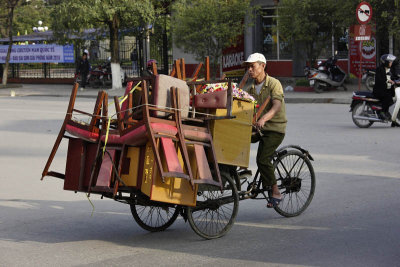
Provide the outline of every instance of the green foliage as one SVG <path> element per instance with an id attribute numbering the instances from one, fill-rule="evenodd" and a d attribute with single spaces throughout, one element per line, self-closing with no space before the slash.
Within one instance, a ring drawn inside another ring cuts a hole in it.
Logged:
<path id="1" fill-rule="evenodd" d="M 39 26 L 37 21 L 41 20 L 43 24 L 51 28 L 50 21 L 49 12 L 50 14 L 50 8 L 46 6 L 42 0 L 29 0 L 31 1 L 20 0 L 14 10 L 13 29 L 12 34 L 16 36 L 18 32 L 22 35 L 26 33 L 31 33 L 33 32 L 32 28 L 35 26 Z M 0 0 L 0 38 L 8 37 L 8 31 L 6 30 L 8 27 L 8 22 L 6 18 L 8 11 L 7 7 L 8 3 L 8 0 Z"/>
<path id="2" fill-rule="evenodd" d="M 279 13 L 278 22 L 280 34 L 293 42 L 300 42 L 306 46 L 307 56 L 309 61 L 314 62 L 319 55 L 323 47 L 333 34 L 337 37 L 346 28 L 356 22 L 355 11 L 358 1 L 356 0 L 285 0 L 281 0 L 279 4 Z"/>
<path id="3" fill-rule="evenodd" d="M 38 27 L 38 22 L 39 20 L 43 22 L 43 26 L 47 26 L 51 30 L 50 17 L 50 8 L 44 4 L 43 0 L 32 0 L 28 2 L 22 1 L 21 0 L 15 11 L 14 19 L 13 34 L 17 35 L 18 31 L 21 35 L 25 34 L 25 30 L 29 34 L 33 32 L 32 28 L 35 26 Z"/>
<path id="4" fill-rule="evenodd" d="M 305 78 L 300 78 L 302 79 L 297 79 L 295 85 L 298 86 L 309 86 L 309 80 Z"/>
<path id="5" fill-rule="evenodd" d="M 110 49 L 113 62 L 118 62 L 118 31 L 124 29 L 130 29 L 132 34 L 141 34 L 146 24 L 154 22 L 155 16 L 155 10 L 150 0 L 137 0 L 133 1 L 129 0 L 66 0 L 55 6 L 51 14 L 53 27 L 56 36 L 59 42 L 72 41 L 68 38 L 73 35 L 78 36 L 82 35 L 83 30 L 93 28 L 108 33 L 110 40 Z M 101 38 L 100 33 L 97 37 Z"/>
<path id="6" fill-rule="evenodd" d="M 384 0 L 370 0 L 369 3 L 371 4 L 373 12 L 373 18 L 375 18 L 377 30 L 378 33 L 393 34 L 398 36 L 400 32 L 400 23 L 399 19 L 400 9 L 400 5 L 399 0 L 390 1 Z"/>
<path id="7" fill-rule="evenodd" d="M 244 26 L 243 22 L 246 14 L 251 14 L 250 0 L 200 0 L 194 1 L 182 0 L 178 0 L 173 4 L 172 27 L 174 41 L 178 47 L 183 49 L 185 52 L 194 54 L 198 60 L 204 60 L 204 56 L 210 56 L 212 64 L 215 68 L 221 58 L 222 50 L 232 44 L 236 43 L 236 38 L 243 33 Z"/>
<path id="8" fill-rule="evenodd" d="M 354 73 L 350 73 L 349 76 L 350 79 L 357 79 L 358 77 L 353 74 Z"/>

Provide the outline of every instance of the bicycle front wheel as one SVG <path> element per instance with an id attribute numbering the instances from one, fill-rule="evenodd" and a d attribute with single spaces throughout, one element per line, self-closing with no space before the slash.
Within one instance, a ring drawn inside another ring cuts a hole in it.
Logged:
<path id="1" fill-rule="evenodd" d="M 216 186 L 199 184 L 197 203 L 196 207 L 188 207 L 187 210 L 188 220 L 191 227 L 198 235 L 206 239 L 213 239 L 221 237 L 229 231 L 235 220 L 238 211 L 239 199 L 236 187 L 232 179 L 228 174 L 221 172 L 221 176 L 223 183 L 223 190 Z"/>
<path id="2" fill-rule="evenodd" d="M 274 163 L 275 174 L 278 187 L 282 195 L 282 200 L 279 205 L 274 208 L 280 215 L 287 217 L 292 217 L 300 215 L 309 205 L 314 195 L 315 187 L 315 177 L 314 170 L 310 161 L 305 155 L 298 151 L 292 150 L 283 155 L 279 156 Z"/>

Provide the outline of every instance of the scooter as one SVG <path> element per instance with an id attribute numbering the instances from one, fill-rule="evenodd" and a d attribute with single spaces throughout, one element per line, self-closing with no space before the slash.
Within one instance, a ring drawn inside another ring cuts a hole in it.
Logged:
<path id="1" fill-rule="evenodd" d="M 352 119 L 356 126 L 363 128 L 367 128 L 371 126 L 374 122 L 387 123 L 392 121 L 386 120 L 378 114 L 382 111 L 382 107 L 379 99 L 375 98 L 372 92 L 360 91 L 356 91 L 358 92 L 353 92 L 352 101 L 350 108 L 350 112 L 352 112 Z M 397 116 L 397 119 L 400 119 L 400 111 Z"/>
<path id="2" fill-rule="evenodd" d="M 375 84 L 375 69 L 364 69 L 363 72 L 362 78 L 362 82 L 364 83 L 367 90 L 371 92 L 372 92 L 373 88 Z"/>
<path id="3" fill-rule="evenodd" d="M 334 57 L 330 57 L 327 61 L 323 62 L 319 61 L 317 69 L 306 66 L 304 70 L 306 76 L 309 80 L 310 86 L 313 87 L 316 93 L 320 93 L 329 88 L 334 87 L 332 88 L 343 87 L 345 91 L 347 89 L 344 84 L 345 78 L 346 80 L 347 75 L 340 67 L 336 65 L 337 59 L 335 55 Z"/>
<path id="4" fill-rule="evenodd" d="M 106 80 L 107 80 L 109 75 L 108 74 L 106 69 L 102 65 L 98 65 L 98 66 L 91 70 L 90 73 L 90 78 L 88 81 L 89 85 L 94 88 L 99 87 L 104 87 L 106 84 Z"/>
<path id="5" fill-rule="evenodd" d="M 90 71 L 90 79 L 88 79 L 88 82 L 90 86 L 94 88 L 99 86 L 102 87 L 108 86 L 112 84 L 112 76 L 110 59 L 107 59 L 107 60 Z M 127 79 L 127 77 L 125 71 L 121 68 L 120 72 L 121 74 L 121 81 L 123 85 L 126 85 Z"/>

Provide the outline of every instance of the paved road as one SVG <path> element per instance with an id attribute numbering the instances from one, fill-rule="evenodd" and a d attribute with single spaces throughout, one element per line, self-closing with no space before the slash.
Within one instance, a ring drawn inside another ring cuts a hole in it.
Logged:
<path id="1" fill-rule="evenodd" d="M 289 122 L 288 133 L 283 144 L 299 144 L 308 149 L 315 159 L 314 166 L 317 177 L 316 194 L 309 208 L 301 216 L 293 218 L 283 218 L 273 211 L 265 208 L 265 202 L 249 200 L 241 202 L 236 223 L 226 236 L 217 240 L 205 241 L 198 237 L 181 218 L 167 230 L 160 233 L 149 233 L 141 229 L 133 220 L 127 205 L 92 197 L 95 210 L 91 217 L 92 208 L 85 195 L 62 190 L 63 181 L 50 177 L 40 182 L 41 172 L 60 127 L 67 104 L 67 98 L 23 97 L 9 98 L 4 96 L 0 101 L 0 165 L 2 169 L 0 176 L 0 266 L 158 266 L 194 265 L 243 266 L 398 266 L 400 261 L 400 229 L 399 225 L 400 181 L 399 148 L 400 130 L 377 124 L 368 129 L 359 129 L 352 123 L 347 105 L 311 104 L 287 104 Z M 53 168 L 62 172 L 65 167 L 66 146 L 64 142 L 54 162 Z M 79 109 L 92 110 L 93 99 L 80 98 L 77 102 Z"/>

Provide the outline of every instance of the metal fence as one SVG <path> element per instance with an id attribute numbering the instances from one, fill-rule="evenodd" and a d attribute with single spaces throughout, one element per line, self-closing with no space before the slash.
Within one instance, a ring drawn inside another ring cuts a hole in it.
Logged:
<path id="1" fill-rule="evenodd" d="M 45 78 L 49 79 L 62 78 L 74 78 L 76 70 L 76 65 L 73 63 L 64 63 L 60 64 L 54 63 L 33 63 L 29 64 L 9 64 L 8 75 L 9 78 Z M 138 74 L 133 72 L 132 61 L 125 61 L 121 63 L 121 67 L 125 72 L 128 77 L 133 77 Z M 96 62 L 91 62 L 92 68 L 102 64 L 105 61 L 94 61 Z M 172 68 L 172 57 L 170 57 L 169 72 Z M 163 66 L 159 64 L 158 68 L 161 70 Z"/>

